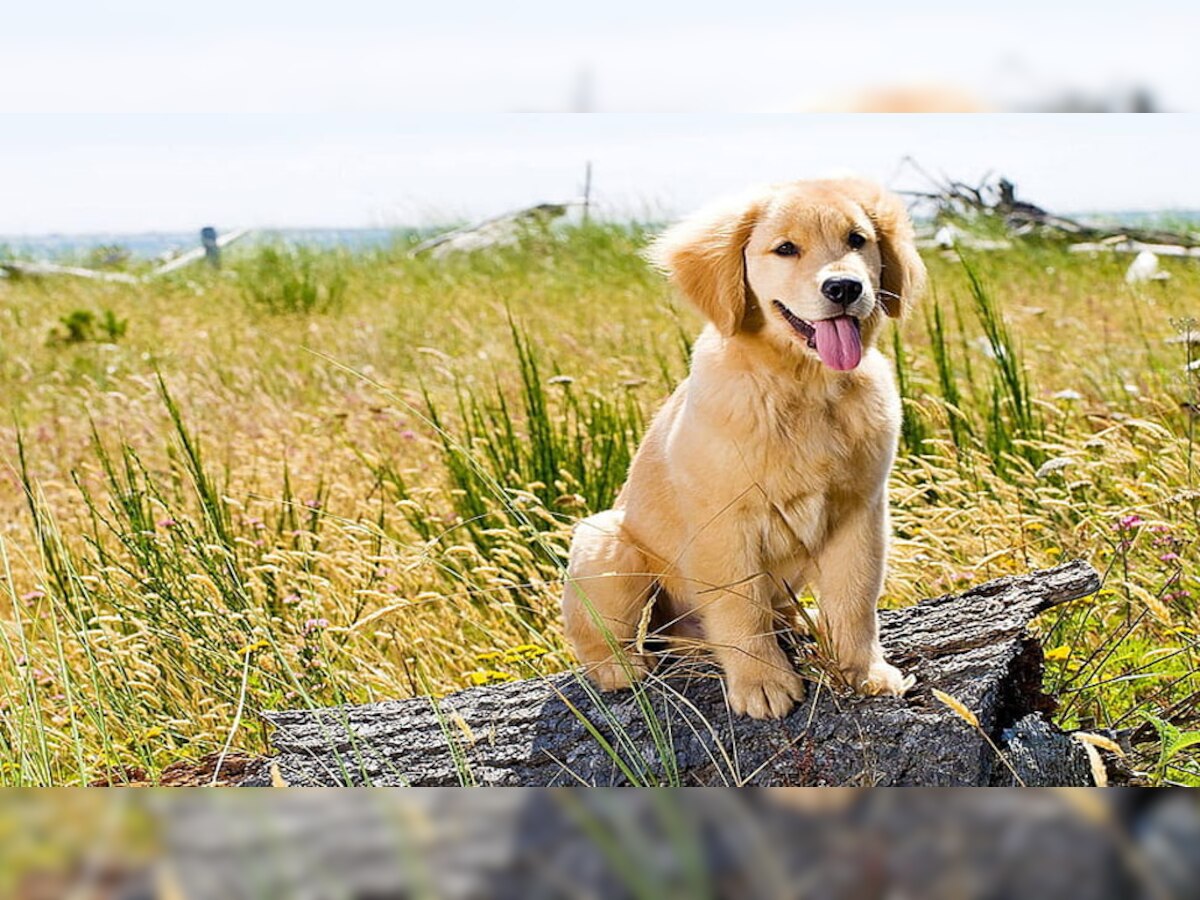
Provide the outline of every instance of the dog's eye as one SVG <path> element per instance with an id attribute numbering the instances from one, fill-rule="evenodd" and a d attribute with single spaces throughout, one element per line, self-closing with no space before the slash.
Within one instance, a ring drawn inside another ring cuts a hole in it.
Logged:
<path id="1" fill-rule="evenodd" d="M 865 236 L 857 232 L 851 232 L 848 237 L 848 243 L 851 248 L 855 250 L 861 249 L 867 243 Z"/>
<path id="2" fill-rule="evenodd" d="M 799 248 L 793 243 L 789 241 L 781 244 L 775 248 L 772 252 L 778 256 L 789 257 L 799 255 Z"/>

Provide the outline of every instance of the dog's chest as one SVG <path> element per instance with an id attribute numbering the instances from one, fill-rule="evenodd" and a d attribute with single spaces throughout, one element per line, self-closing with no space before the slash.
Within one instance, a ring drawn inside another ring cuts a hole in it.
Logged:
<path id="1" fill-rule="evenodd" d="M 761 524 L 761 549 L 767 560 L 777 561 L 793 558 L 800 552 L 817 550 L 855 497 L 874 493 L 866 482 L 875 478 L 869 436 L 863 434 L 863 421 L 850 421 L 834 406 L 797 405 L 775 411 L 764 447 L 759 483 L 757 519 Z"/>

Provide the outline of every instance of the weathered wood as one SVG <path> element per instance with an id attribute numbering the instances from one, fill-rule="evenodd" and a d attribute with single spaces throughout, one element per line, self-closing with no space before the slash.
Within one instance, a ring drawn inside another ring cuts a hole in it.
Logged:
<path id="1" fill-rule="evenodd" d="M 1027 784 L 1090 784 L 1089 768 L 1082 748 L 1039 718 L 1054 702 L 1042 693 L 1042 653 L 1026 626 L 1039 612 L 1097 591 L 1100 577 L 1086 562 L 1075 561 L 1051 570 L 1003 578 L 966 591 L 881 614 L 882 640 L 889 658 L 918 681 L 905 698 L 865 698 L 825 685 L 814 686 L 788 718 L 772 722 L 733 717 L 726 706 L 721 682 L 711 667 L 678 662 L 639 690 L 598 695 L 578 676 L 571 673 L 464 691 L 436 701 L 420 698 L 333 709 L 268 712 L 279 775 L 293 785 L 373 784 L 378 785 L 613 785 L 661 782 L 713 785 L 976 785 L 1016 783 L 1012 770 Z M 1006 756 L 1002 761 L 986 738 L 933 696 L 934 689 L 954 697 L 977 715 L 982 729 Z M 262 783 L 266 767 L 246 783 Z"/>
<path id="2" fill-rule="evenodd" d="M 121 272 L 107 272 L 79 267 L 61 265 L 44 261 L 24 261 L 6 260 L 0 261 L 0 273 L 12 273 L 19 276 L 39 277 L 50 276 L 69 276 L 109 282 L 140 284 L 190 265 L 252 233 L 252 229 L 237 229 L 207 240 L 199 247 L 178 256 L 152 270 L 143 277 Z"/>
<path id="3" fill-rule="evenodd" d="M 1174 244 L 1152 243 L 1126 239 L 1122 236 L 1117 240 L 1075 243 L 1068 246 L 1068 251 L 1076 253 L 1092 253 L 1105 252 L 1129 254 L 1138 254 L 1148 251 L 1160 256 L 1200 258 L 1200 247 Z"/>
<path id="4" fill-rule="evenodd" d="M 147 280 L 171 273 L 208 257 L 209 252 L 206 241 L 200 246 L 181 254 L 157 267 L 146 276 Z M 252 233 L 254 229 L 240 228 L 218 235 L 211 243 L 217 251 L 231 245 Z"/>
<path id="5" fill-rule="evenodd" d="M 119 272 L 105 272 L 81 267 L 67 266 L 46 262 L 30 262 L 7 260 L 0 262 L 0 269 L 17 275 L 31 277 L 56 276 L 68 276 L 110 282 L 133 284 L 140 283 L 141 279 L 135 276 Z"/>
<path id="6" fill-rule="evenodd" d="M 437 259 L 451 252 L 466 252 L 516 243 L 523 231 L 533 226 L 543 226 L 566 213 L 569 204 L 542 203 L 535 206 L 489 218 L 472 225 L 460 227 L 431 237 L 410 248 L 409 255 L 414 257 L 429 252 Z"/>

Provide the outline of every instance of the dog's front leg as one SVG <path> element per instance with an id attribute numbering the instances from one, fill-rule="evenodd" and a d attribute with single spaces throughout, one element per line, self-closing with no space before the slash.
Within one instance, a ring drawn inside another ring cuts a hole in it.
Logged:
<path id="1" fill-rule="evenodd" d="M 756 570 L 755 563 L 741 539 L 715 530 L 694 540 L 681 567 L 688 577 L 683 587 L 690 599 L 689 605 L 701 619 L 707 643 L 725 672 L 730 705 L 734 712 L 761 719 L 784 717 L 804 694 L 803 682 L 780 647 L 776 638 L 770 589 L 771 583 L 765 572 Z"/>
<path id="2" fill-rule="evenodd" d="M 814 558 L 816 566 L 815 579 L 819 602 L 821 630 L 828 636 L 838 666 L 853 688 L 863 693 L 902 695 L 914 682 L 885 660 L 879 639 L 877 603 L 882 590 L 886 566 L 888 519 L 885 499 L 881 498 L 841 520 Z"/>

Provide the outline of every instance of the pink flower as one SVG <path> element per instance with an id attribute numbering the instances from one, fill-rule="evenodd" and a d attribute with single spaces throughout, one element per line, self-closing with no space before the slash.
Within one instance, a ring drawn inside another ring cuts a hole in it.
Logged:
<path id="1" fill-rule="evenodd" d="M 161 528 L 168 529 L 176 526 L 177 522 L 171 518 L 164 518 L 156 522 L 156 525 Z"/>
<path id="2" fill-rule="evenodd" d="M 414 431 L 410 429 L 405 429 L 400 432 L 400 437 L 406 440 L 412 440 L 416 438 L 416 435 Z"/>
<path id="3" fill-rule="evenodd" d="M 299 594 L 294 592 L 292 592 L 282 597 L 282 602 L 291 605 L 301 602 L 301 598 Z"/>
<path id="4" fill-rule="evenodd" d="M 1160 555 L 1159 560 L 1165 563 L 1176 562 L 1180 560 L 1180 556 L 1174 552 L 1170 552 Z"/>
<path id="5" fill-rule="evenodd" d="M 1118 521 L 1115 527 L 1121 530 L 1133 530 L 1141 526 L 1144 522 L 1137 514 L 1122 516 Z"/>
<path id="6" fill-rule="evenodd" d="M 35 589 L 24 594 L 19 598 L 25 602 L 30 602 L 42 598 L 46 596 L 45 592 L 39 589 Z"/>
<path id="7" fill-rule="evenodd" d="M 305 635 L 329 627 L 330 623 L 326 618 L 314 618 L 305 621 L 303 629 Z"/>

